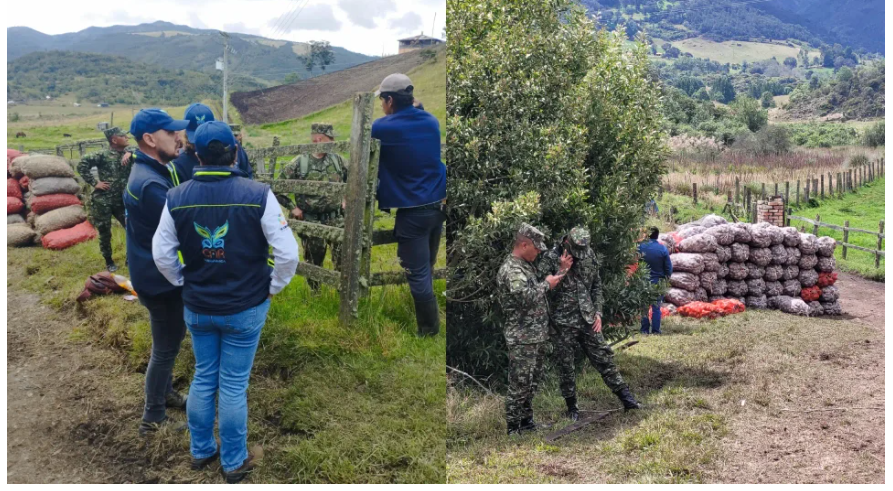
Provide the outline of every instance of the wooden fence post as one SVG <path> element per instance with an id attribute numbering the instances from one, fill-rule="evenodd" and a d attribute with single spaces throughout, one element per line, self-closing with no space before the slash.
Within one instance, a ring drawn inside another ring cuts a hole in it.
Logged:
<path id="1" fill-rule="evenodd" d="M 877 248 L 875 252 L 875 269 L 879 268 L 880 264 L 880 252 L 883 247 L 883 238 L 879 235 L 878 238 Z M 879 234 L 882 234 L 884 233 L 884 220 L 879 221 Z"/>
<path id="2" fill-rule="evenodd" d="M 842 175 L 839 171 L 837 174 L 837 193 L 839 198 L 843 198 L 843 190 L 841 182 L 842 176 L 841 178 Z"/>
<path id="3" fill-rule="evenodd" d="M 820 220 L 820 216 L 817 214 L 815 219 L 815 223 L 813 227 L 813 235 L 816 235 L 817 237 L 818 233 L 819 226 L 818 224 Z"/>
<path id="4" fill-rule="evenodd" d="M 825 190 L 824 175 L 823 173 L 820 177 L 820 182 L 821 180 L 820 187 L 820 193 L 821 199 L 823 199 L 824 201 L 825 195 Z"/>
<path id="5" fill-rule="evenodd" d="M 819 194 L 819 179 L 815 178 L 813 180 L 813 194 L 814 198 L 818 198 Z"/>
<path id="6" fill-rule="evenodd" d="M 735 203 L 740 203 L 740 191 L 739 193 L 740 187 L 740 178 L 736 176 L 735 181 Z"/>
<path id="7" fill-rule="evenodd" d="M 760 199 L 763 201 L 765 201 L 766 197 L 766 188 L 765 183 L 761 183 L 761 195 Z"/>
<path id="8" fill-rule="evenodd" d="M 804 201 L 807 205 L 809 203 L 810 189 L 810 183 L 808 178 L 804 190 Z"/>
<path id="9" fill-rule="evenodd" d="M 371 292 L 371 257 L 373 245 L 372 238 L 374 230 L 375 210 L 375 201 L 376 184 L 378 177 L 378 169 L 380 153 L 380 141 L 374 140 L 371 144 L 367 185 L 368 192 L 363 220 L 365 241 L 363 242 L 360 266 L 360 274 L 366 279 L 365 283 L 361 282 L 360 289 L 360 295 L 367 298 Z"/>
<path id="10" fill-rule="evenodd" d="M 775 183 L 774 184 L 774 192 L 773 196 L 778 196 L 779 194 L 779 187 L 777 182 Z"/>
<path id="11" fill-rule="evenodd" d="M 745 210 L 746 214 L 749 218 L 750 214 L 751 198 L 751 191 L 749 186 L 745 188 L 745 193 L 744 191 L 745 197 Z"/>
<path id="12" fill-rule="evenodd" d="M 796 204 L 799 208 L 800 202 L 800 180 L 797 180 L 796 185 Z"/>
<path id="13" fill-rule="evenodd" d="M 354 96 L 350 146 L 350 170 L 345 198 L 346 202 L 342 249 L 341 282 L 340 294 L 341 296 L 339 317 L 342 323 L 347 324 L 357 316 L 359 296 L 362 251 L 364 236 L 364 215 L 366 211 L 366 200 L 368 189 L 369 167 L 371 143 L 371 125 L 373 113 L 373 93 L 359 93 Z"/>
<path id="14" fill-rule="evenodd" d="M 789 181 L 785 181 L 785 206 L 786 208 L 789 204 L 790 189 L 790 185 Z"/>
<path id="15" fill-rule="evenodd" d="M 697 205 L 698 201 L 698 199 L 697 183 L 692 183 L 693 189 L 692 187 L 693 195 L 693 202 L 696 206 Z"/>
<path id="16" fill-rule="evenodd" d="M 844 260 L 847 259 L 847 247 L 849 231 L 849 220 L 845 220 L 844 227 L 843 236 L 842 253 L 842 257 Z"/>

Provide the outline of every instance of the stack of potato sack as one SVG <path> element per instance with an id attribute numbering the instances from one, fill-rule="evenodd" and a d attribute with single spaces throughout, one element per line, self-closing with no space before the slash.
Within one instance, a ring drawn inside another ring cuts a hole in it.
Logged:
<path id="1" fill-rule="evenodd" d="M 74 177 L 74 171 L 65 159 L 56 156 L 32 155 L 15 158 L 10 169 L 22 173 L 28 181 L 28 193 L 24 196 L 28 211 L 27 222 L 33 229 L 36 235 L 33 241 L 41 243 L 47 249 L 63 249 L 96 237 L 96 231 L 87 220 L 86 212 L 78 195 L 80 186 Z"/>
<path id="2" fill-rule="evenodd" d="M 13 164 L 14 160 L 24 155 L 17 150 L 7 149 L 7 226 L 8 246 L 20 247 L 33 245 L 36 234 L 31 226 L 27 224 L 24 217 L 28 213 L 24 201 L 24 196 L 27 191 L 27 179 L 21 171 Z"/>
<path id="3" fill-rule="evenodd" d="M 661 235 L 661 243 L 675 243 L 670 256 L 674 271 L 670 279 L 671 287 L 665 298 L 668 302 L 680 307 L 696 301 L 707 302 L 728 298 L 739 300 L 749 308 L 772 308 L 799 315 L 838 315 L 842 312 L 838 301 L 839 293 L 834 284 L 836 280 L 834 253 L 836 243 L 832 237 L 821 237 L 799 232 L 793 227 L 779 227 L 769 224 L 728 223 L 721 216 L 709 215 L 700 220 L 680 226 L 675 233 Z"/>

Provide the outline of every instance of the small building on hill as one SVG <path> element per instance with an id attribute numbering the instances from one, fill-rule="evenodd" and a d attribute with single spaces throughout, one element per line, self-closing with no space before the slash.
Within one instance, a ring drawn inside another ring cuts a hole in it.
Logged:
<path id="1" fill-rule="evenodd" d="M 445 43 L 445 41 L 435 38 L 427 36 L 422 33 L 420 35 L 398 40 L 399 46 L 398 52 L 400 54 L 416 50 L 433 47 L 437 45 Z"/>

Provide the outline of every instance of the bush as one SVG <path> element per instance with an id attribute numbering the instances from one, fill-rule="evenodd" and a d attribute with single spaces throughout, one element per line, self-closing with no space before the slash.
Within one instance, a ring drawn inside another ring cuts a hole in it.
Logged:
<path id="1" fill-rule="evenodd" d="M 863 135 L 862 141 L 862 145 L 874 148 L 885 144 L 885 122 L 880 121 L 866 129 Z"/>
<path id="2" fill-rule="evenodd" d="M 509 0 L 449 1 L 449 72 L 447 98 L 449 132 L 447 149 L 449 206 L 447 212 L 449 287 L 447 363 L 474 374 L 497 374 L 506 365 L 494 282 L 499 266 L 509 252 L 513 236 L 521 220 L 534 223 L 555 238 L 577 224 L 590 227 L 595 251 L 604 258 L 601 273 L 605 286 L 604 324 L 607 338 L 621 337 L 657 292 L 641 275 L 626 279 L 626 266 L 636 261 L 634 242 L 644 218 L 644 207 L 658 187 L 666 153 L 661 130 L 660 91 L 650 78 L 645 46 L 640 44 L 631 52 L 624 48 L 624 33 L 597 31 L 583 9 L 567 0 L 554 0 L 520 4 Z"/>
<path id="3" fill-rule="evenodd" d="M 733 111 L 736 119 L 747 127 L 752 132 L 756 132 L 766 125 L 768 121 L 768 114 L 761 106 L 759 102 L 752 98 L 745 96 L 737 98 L 731 105 Z"/>

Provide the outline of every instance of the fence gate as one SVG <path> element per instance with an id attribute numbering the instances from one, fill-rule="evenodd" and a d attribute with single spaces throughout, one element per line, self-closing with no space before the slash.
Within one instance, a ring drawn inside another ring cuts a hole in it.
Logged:
<path id="1" fill-rule="evenodd" d="M 372 246 L 394 243 L 393 230 L 373 231 L 375 216 L 375 197 L 380 148 L 380 141 L 371 139 L 371 127 L 373 111 L 373 93 L 357 93 L 353 100 L 353 113 L 350 140 L 324 143 L 281 146 L 245 150 L 254 166 L 256 180 L 269 184 L 274 193 L 295 193 L 345 199 L 345 216 L 343 228 L 296 220 L 289 218 L 288 223 L 294 232 L 323 239 L 331 243 L 341 243 L 342 256 L 340 273 L 301 261 L 296 274 L 333 286 L 340 291 L 340 321 L 347 323 L 356 318 L 360 296 L 369 296 L 371 287 L 407 282 L 403 271 L 371 273 Z M 349 153 L 348 183 L 312 181 L 279 178 L 280 162 L 290 161 L 291 157 L 306 153 Z M 434 271 L 435 278 L 445 278 L 445 269 Z"/>

